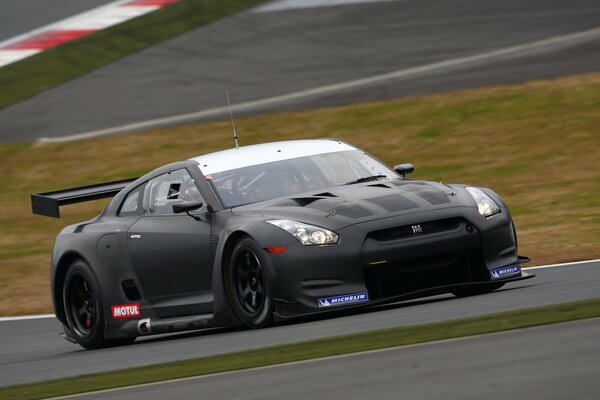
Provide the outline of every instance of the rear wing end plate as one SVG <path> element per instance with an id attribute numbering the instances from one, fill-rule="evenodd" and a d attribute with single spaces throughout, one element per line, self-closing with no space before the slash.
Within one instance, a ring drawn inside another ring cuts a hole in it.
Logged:
<path id="1" fill-rule="evenodd" d="M 62 190 L 38 194 L 31 194 L 32 213 L 55 218 L 60 218 L 60 212 L 59 207 L 63 205 L 79 203 L 112 197 L 138 178 L 128 179 Z"/>

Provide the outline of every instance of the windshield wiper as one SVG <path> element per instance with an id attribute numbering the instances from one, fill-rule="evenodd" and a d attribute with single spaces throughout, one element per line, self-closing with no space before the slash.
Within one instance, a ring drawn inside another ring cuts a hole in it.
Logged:
<path id="1" fill-rule="evenodd" d="M 387 178 L 387 175 L 374 175 L 372 176 L 364 177 L 345 183 L 345 185 L 349 185 L 354 184 L 366 182 L 373 181 L 384 178 Z"/>

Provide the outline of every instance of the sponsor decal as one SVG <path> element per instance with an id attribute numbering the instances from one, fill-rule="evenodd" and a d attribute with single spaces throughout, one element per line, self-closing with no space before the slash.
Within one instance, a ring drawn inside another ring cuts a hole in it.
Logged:
<path id="1" fill-rule="evenodd" d="M 511 265 L 513 266 L 502 267 L 504 268 L 495 269 L 490 271 L 491 277 L 493 279 L 497 279 L 510 276 L 519 274 L 521 271 L 521 269 L 519 265 Z"/>
<path id="2" fill-rule="evenodd" d="M 368 292 L 362 292 L 360 293 L 350 294 L 318 299 L 318 304 L 319 308 L 331 307 L 341 305 L 362 302 L 369 301 Z"/>
<path id="3" fill-rule="evenodd" d="M 140 309 L 139 304 L 124 304 L 122 305 L 115 305 L 111 306 L 112 318 L 127 318 L 131 317 L 140 316 Z"/>

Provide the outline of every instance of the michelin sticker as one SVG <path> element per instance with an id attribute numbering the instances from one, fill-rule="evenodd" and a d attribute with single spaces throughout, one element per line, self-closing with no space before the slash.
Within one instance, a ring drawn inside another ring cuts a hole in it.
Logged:
<path id="1" fill-rule="evenodd" d="M 319 308 L 331 307 L 336 306 L 355 303 L 364 302 L 369 300 L 368 292 L 362 292 L 360 293 L 350 294 L 318 299 L 318 304 Z"/>
<path id="2" fill-rule="evenodd" d="M 516 265 L 511 265 L 513 266 L 502 267 L 504 268 L 495 269 L 490 271 L 491 277 L 493 279 L 497 279 L 506 277 L 519 274 L 521 271 L 520 266 Z"/>

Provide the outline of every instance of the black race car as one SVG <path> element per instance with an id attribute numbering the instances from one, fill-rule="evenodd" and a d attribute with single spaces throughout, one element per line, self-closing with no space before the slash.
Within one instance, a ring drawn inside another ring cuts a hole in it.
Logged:
<path id="1" fill-rule="evenodd" d="M 390 168 L 369 154 L 341 141 L 328 139 L 277 142 L 230 149 L 163 166 L 140 178 L 32 195 L 32 207 L 35 214 L 58 217 L 61 205 L 115 196 L 105 209 L 94 219 L 65 227 L 56 239 L 51 262 L 51 284 L 55 314 L 64 326 L 67 339 L 89 348 L 134 341 L 136 336 L 217 326 L 236 325 L 258 328 L 278 320 L 443 293 L 465 296 L 493 291 L 508 282 L 529 278 L 519 265 L 529 259 L 518 256 L 515 229 L 506 205 L 496 193 L 486 188 L 405 179 L 414 168 L 410 163 Z"/>

